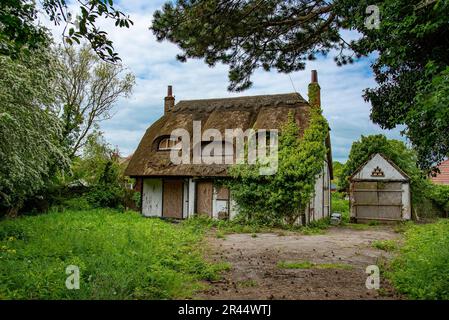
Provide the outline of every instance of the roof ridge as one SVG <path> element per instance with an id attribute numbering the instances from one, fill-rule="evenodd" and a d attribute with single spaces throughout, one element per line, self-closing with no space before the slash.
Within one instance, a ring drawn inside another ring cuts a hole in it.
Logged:
<path id="1" fill-rule="evenodd" d="M 177 104 L 182 102 L 186 103 L 187 102 L 201 102 L 223 100 L 236 100 L 253 98 L 264 97 L 279 97 L 284 96 L 295 95 L 299 97 L 300 98 L 299 100 L 305 101 L 307 102 L 299 93 L 295 92 L 291 92 L 287 93 L 269 94 L 254 95 L 242 96 L 229 97 L 217 98 L 194 99 L 186 100 L 180 100 Z"/>

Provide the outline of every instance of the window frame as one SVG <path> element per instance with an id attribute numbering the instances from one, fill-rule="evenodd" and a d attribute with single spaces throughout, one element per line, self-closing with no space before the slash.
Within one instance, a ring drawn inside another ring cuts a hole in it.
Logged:
<path id="1" fill-rule="evenodd" d="M 181 142 L 181 137 L 164 136 L 158 140 L 157 146 L 157 150 L 160 151 L 166 151 L 177 150 L 181 150 L 182 148 L 181 146 L 177 147 L 175 147 L 177 144 Z M 165 143 L 165 146 L 161 146 L 161 145 Z"/>

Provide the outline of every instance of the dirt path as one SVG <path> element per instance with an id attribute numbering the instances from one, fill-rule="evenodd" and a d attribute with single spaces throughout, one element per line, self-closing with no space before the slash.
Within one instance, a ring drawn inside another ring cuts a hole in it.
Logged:
<path id="1" fill-rule="evenodd" d="M 335 226 L 322 235 L 302 235 L 294 234 L 282 235 L 271 233 L 257 234 L 256 238 L 249 234 L 231 234 L 222 239 L 210 238 L 214 252 L 212 260 L 223 260 L 231 263 L 232 269 L 225 274 L 224 280 L 212 283 L 208 290 L 198 295 L 199 299 L 397 299 L 390 286 L 381 278 L 381 290 L 368 290 L 365 286 L 366 277 L 365 270 L 368 265 L 376 264 L 380 257 L 388 259 L 392 256 L 384 251 L 376 249 L 371 246 L 372 241 L 397 238 L 398 234 L 393 232 L 392 228 L 387 226 L 379 226 L 364 230 L 356 230 Z M 337 269 L 333 268 L 325 269 L 284 269 L 277 266 L 280 261 L 291 262 L 300 262 L 309 261 L 316 264 L 339 264 L 350 265 L 352 269 Z"/>

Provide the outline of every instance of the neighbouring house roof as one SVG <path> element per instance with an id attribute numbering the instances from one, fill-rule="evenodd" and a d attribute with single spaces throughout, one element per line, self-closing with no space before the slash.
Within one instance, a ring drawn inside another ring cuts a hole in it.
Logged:
<path id="1" fill-rule="evenodd" d="M 173 109 L 167 112 L 147 129 L 125 172 L 129 176 L 200 176 L 205 177 L 226 176 L 228 165 L 183 164 L 179 165 L 172 164 L 170 160 L 170 152 L 162 151 L 157 151 L 157 144 L 160 138 L 171 134 L 174 129 L 182 128 L 187 130 L 192 138 L 192 131 L 193 121 L 201 121 L 202 132 L 207 129 L 214 128 L 218 130 L 224 135 L 224 130 L 239 128 L 245 131 L 250 128 L 257 129 L 279 129 L 287 120 L 289 112 L 293 112 L 296 121 L 302 133 L 309 123 L 310 106 L 304 98 L 297 93 L 252 96 L 229 98 L 179 101 Z M 326 142 L 330 149 L 330 139 Z"/>
<path id="2" fill-rule="evenodd" d="M 432 175 L 431 178 L 432 182 L 436 184 L 445 184 L 449 185 L 449 158 L 441 163 L 436 167 L 439 169 L 440 173 L 435 174 L 435 176 Z"/>

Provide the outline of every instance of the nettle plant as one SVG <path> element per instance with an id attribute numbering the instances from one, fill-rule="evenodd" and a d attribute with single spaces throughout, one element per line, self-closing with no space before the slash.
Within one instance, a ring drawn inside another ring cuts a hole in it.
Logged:
<path id="1" fill-rule="evenodd" d="M 230 168 L 231 180 L 222 182 L 231 189 L 232 195 L 240 211 L 240 218 L 248 222 L 258 222 L 264 224 L 273 225 L 285 223 L 292 224 L 305 213 L 305 209 L 313 194 L 316 178 L 322 171 L 327 150 L 325 142 L 328 132 L 328 125 L 319 108 L 311 108 L 309 125 L 301 137 L 299 128 L 295 121 L 293 113 L 289 113 L 288 120 L 281 128 L 279 139 L 278 164 L 278 171 L 272 175 L 261 175 L 259 171 L 260 164 L 251 165 L 247 164 L 235 165 Z"/>

